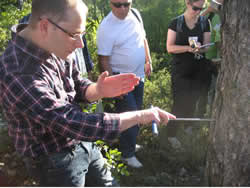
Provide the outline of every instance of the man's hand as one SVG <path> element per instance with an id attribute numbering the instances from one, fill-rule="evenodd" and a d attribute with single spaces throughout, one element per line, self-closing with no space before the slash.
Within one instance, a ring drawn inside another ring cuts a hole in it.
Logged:
<path id="1" fill-rule="evenodd" d="M 154 120 L 157 124 L 161 123 L 163 124 L 167 124 L 170 118 L 171 119 L 176 119 L 176 117 L 172 114 L 165 111 L 157 107 L 154 107 L 149 109 L 138 111 L 142 114 L 140 114 L 141 118 L 141 124 L 146 124 L 150 123 Z"/>
<path id="2" fill-rule="evenodd" d="M 109 98 L 119 96 L 123 94 L 125 94 L 133 90 L 135 86 L 139 84 L 139 78 L 134 74 L 130 73 L 120 74 L 112 76 L 108 76 L 108 72 L 106 71 L 99 76 L 99 77 L 96 84 L 97 93 L 102 97 L 100 98 Z"/>
<path id="3" fill-rule="evenodd" d="M 144 67 L 145 69 L 145 73 L 148 78 L 151 74 L 153 70 L 152 65 L 151 63 L 147 62 Z"/>
<path id="4" fill-rule="evenodd" d="M 157 107 L 155 107 L 148 109 L 144 110 L 136 111 L 125 112 L 120 114 L 120 123 L 121 121 L 120 130 L 121 132 L 135 125 L 136 124 L 148 124 L 153 122 L 151 121 L 155 121 L 158 124 L 162 123 L 163 124 L 167 124 L 170 118 L 171 119 L 176 119 L 176 117 L 172 114 L 165 111 Z"/>

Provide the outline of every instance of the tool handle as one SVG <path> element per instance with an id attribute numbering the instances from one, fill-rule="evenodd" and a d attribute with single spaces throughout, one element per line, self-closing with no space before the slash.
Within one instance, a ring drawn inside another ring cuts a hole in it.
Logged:
<path id="1" fill-rule="evenodd" d="M 153 135 L 158 136 L 159 132 L 158 133 L 158 128 L 156 123 L 153 119 L 152 124 L 152 131 Z"/>
<path id="2" fill-rule="evenodd" d="M 153 119 L 152 124 L 152 133 L 154 136 L 158 136 L 159 132 L 158 131 L 158 127 L 155 121 Z M 151 105 L 151 110 L 153 107 L 153 105 Z"/>

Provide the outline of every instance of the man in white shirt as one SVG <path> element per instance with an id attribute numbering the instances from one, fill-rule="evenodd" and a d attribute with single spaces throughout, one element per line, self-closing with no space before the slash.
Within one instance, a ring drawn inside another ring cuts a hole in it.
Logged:
<path id="1" fill-rule="evenodd" d="M 112 10 L 103 20 L 98 29 L 97 37 L 97 41 L 99 60 L 101 71 L 108 71 L 110 75 L 124 73 L 135 73 L 140 79 L 139 85 L 131 92 L 126 95 L 116 98 L 116 112 L 122 112 L 142 109 L 144 86 L 144 81 L 145 75 L 150 76 L 152 70 L 150 53 L 143 25 L 142 19 L 139 12 L 135 9 L 131 9 L 132 0 L 110 0 L 110 5 Z M 139 126 L 135 124 L 135 126 L 122 133 L 120 137 L 120 149 L 122 153 L 123 160 L 131 167 L 139 168 L 143 166 L 137 159 L 135 156 L 136 140 L 139 130 Z"/>

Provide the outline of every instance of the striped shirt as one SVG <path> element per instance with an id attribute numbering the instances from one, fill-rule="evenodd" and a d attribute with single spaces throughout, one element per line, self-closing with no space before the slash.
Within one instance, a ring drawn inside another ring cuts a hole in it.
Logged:
<path id="1" fill-rule="evenodd" d="M 81 77 L 74 60 L 65 61 L 46 51 L 40 48 L 33 43 L 19 36 L 16 31 L 21 25 L 12 27 L 12 37 L 6 49 L 0 58 L 0 102 L 3 113 L 8 124 L 9 135 L 13 138 L 14 144 L 17 152 L 28 157 L 36 157 L 42 155 L 48 155 L 55 152 L 58 152 L 81 141 L 86 141 L 90 142 L 98 140 L 103 140 L 110 141 L 116 138 L 119 134 L 119 125 L 120 119 L 118 114 L 111 114 L 103 113 L 93 114 L 83 113 L 79 104 L 80 102 L 87 103 L 85 96 L 86 90 L 91 83 L 89 80 Z"/>

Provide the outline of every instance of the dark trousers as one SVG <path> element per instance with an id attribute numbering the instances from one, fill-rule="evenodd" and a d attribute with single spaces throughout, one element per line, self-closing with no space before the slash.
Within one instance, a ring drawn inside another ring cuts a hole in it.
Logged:
<path id="1" fill-rule="evenodd" d="M 121 113 L 121 112 L 125 112 L 137 110 L 141 110 L 143 102 L 144 85 L 144 81 L 140 81 L 139 85 L 136 86 L 134 90 L 130 92 L 126 95 L 124 95 L 122 99 L 118 98 L 117 97 L 115 105 L 116 107 L 116 112 Z M 134 126 L 121 133 L 120 140 L 120 150 L 122 153 L 122 157 L 127 158 L 134 156 L 135 154 L 136 138 L 139 132 L 139 125 L 134 125 Z"/>
<path id="2" fill-rule="evenodd" d="M 95 144 L 88 142 L 82 142 L 69 149 L 64 149 L 63 151 L 52 154 L 49 156 L 40 157 L 36 159 L 25 158 L 25 162 L 28 170 L 32 176 L 40 182 L 40 186 L 58 187 L 59 186 L 67 187 L 78 186 L 85 186 L 85 179 L 87 186 L 95 186 L 99 187 L 108 186 L 120 186 L 112 176 L 110 169 L 105 165 L 105 161 L 99 149 Z"/>
<path id="3" fill-rule="evenodd" d="M 178 119 L 178 117 L 183 118 L 191 118 L 195 117 L 195 113 L 196 109 L 198 109 L 197 116 L 202 117 L 206 111 L 206 108 L 208 96 L 208 91 L 210 83 L 210 78 L 204 79 L 198 74 L 191 77 L 187 77 L 180 74 L 173 73 L 172 76 L 172 83 L 173 101 L 172 112 Z M 167 133 L 169 137 L 172 137 L 176 136 L 177 131 L 179 123 L 180 122 L 171 121 L 167 127 Z M 190 125 L 189 123 L 185 123 L 186 127 Z M 197 105 L 198 100 L 199 101 L 199 105 Z"/>

